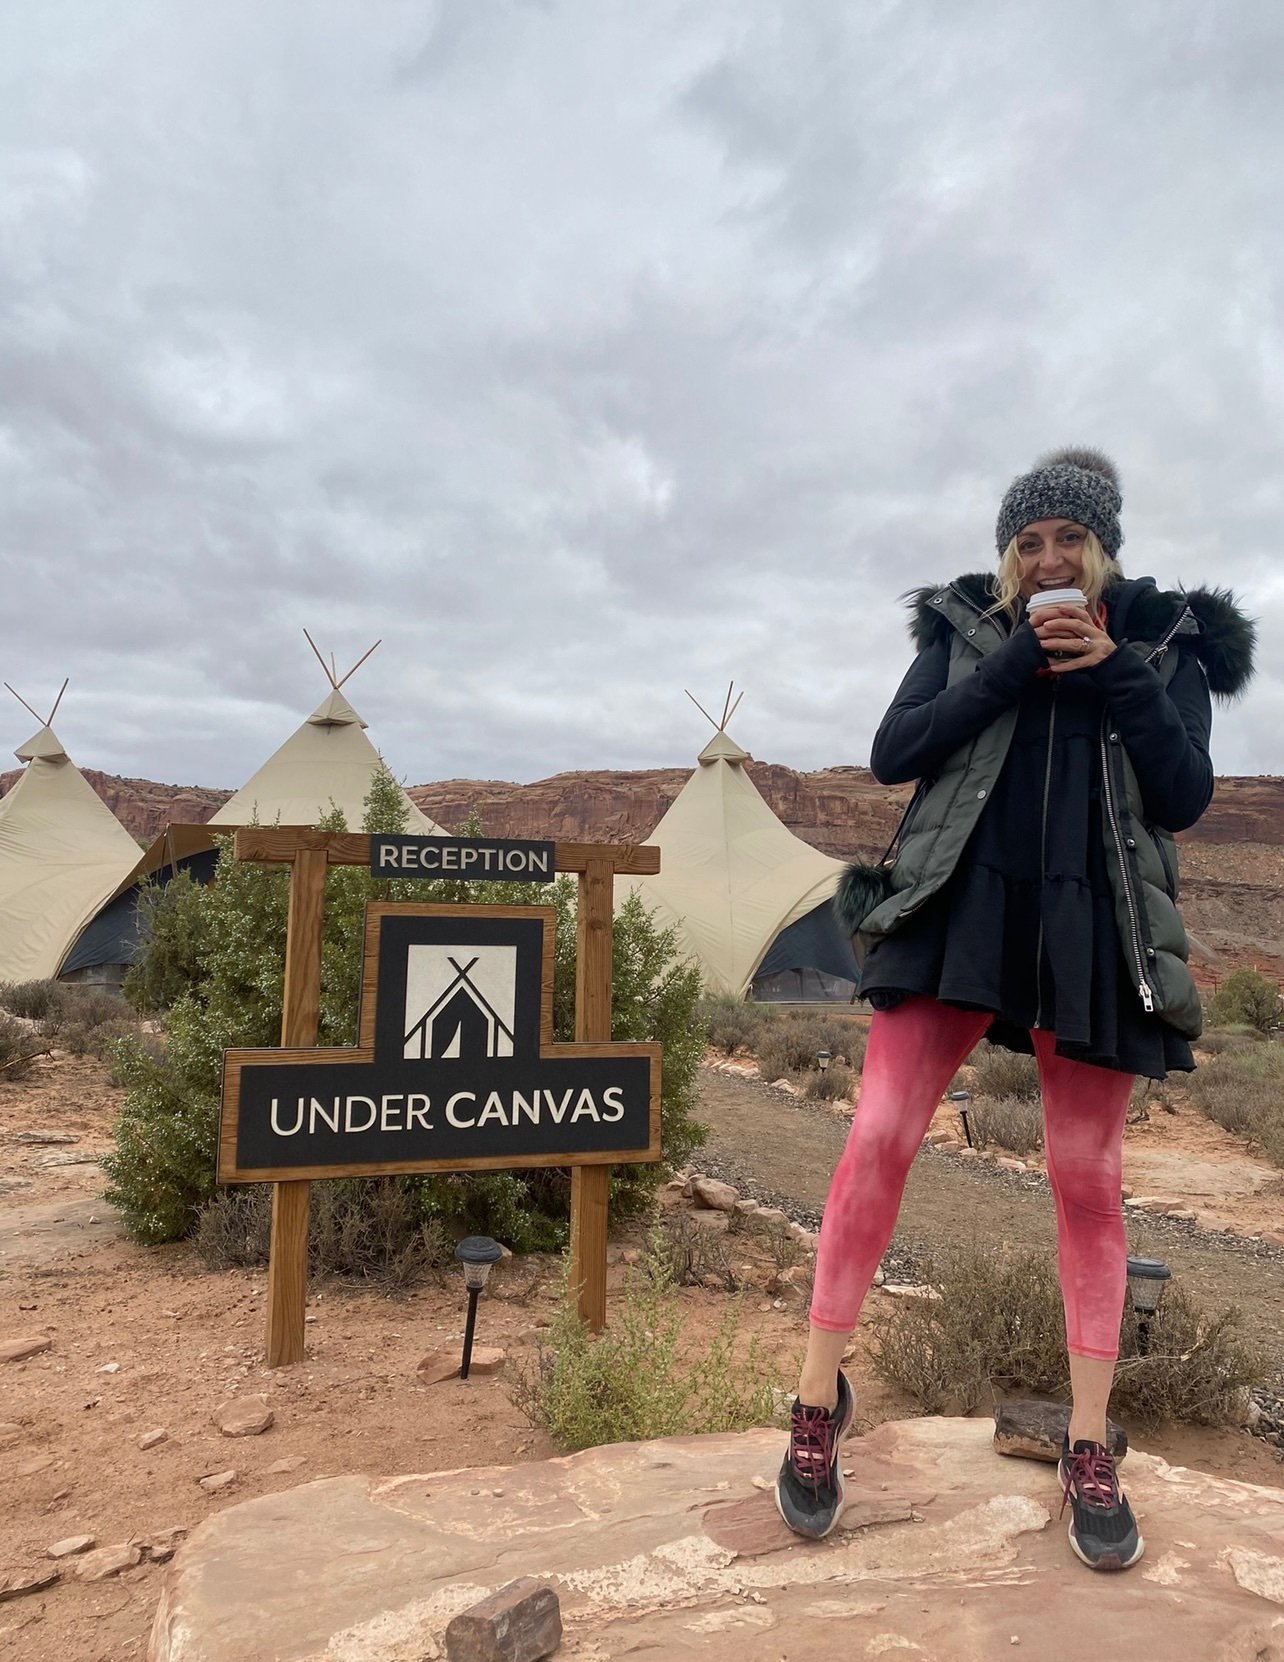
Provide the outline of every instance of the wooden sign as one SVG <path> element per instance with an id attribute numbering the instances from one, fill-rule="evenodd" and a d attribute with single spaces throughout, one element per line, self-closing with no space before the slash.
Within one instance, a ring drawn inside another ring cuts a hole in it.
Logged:
<path id="1" fill-rule="evenodd" d="M 281 1038 L 285 1050 L 315 1046 L 319 1013 L 326 872 L 331 865 L 370 865 L 372 837 L 359 833 L 325 833 L 309 827 L 245 827 L 235 832 L 235 856 L 238 860 L 291 866 Z M 660 851 L 654 847 L 558 842 L 555 846 L 555 870 L 578 873 L 575 1023 L 576 1044 L 595 1045 L 611 1041 L 613 884 L 616 874 L 653 875 L 660 870 Z M 266 1323 L 266 1361 L 271 1368 L 300 1361 L 304 1355 L 310 1180 L 296 1167 L 287 1178 L 274 1181 Z M 594 1162 L 571 1164 L 569 1275 L 580 1317 L 595 1332 L 605 1325 L 609 1165 Z M 238 1141 L 234 1135 L 227 1169 L 236 1170 Z"/>
<path id="2" fill-rule="evenodd" d="M 449 878 L 488 881 L 552 882 L 556 874 L 556 844 L 550 841 L 429 836 L 375 835 L 370 837 L 370 868 L 375 877 Z"/>
<path id="3" fill-rule="evenodd" d="M 218 1175 L 223 1183 L 659 1160 L 660 1154 L 660 1047 L 653 1043 L 553 1043 L 552 994 L 555 912 L 550 908 L 372 904 L 367 909 L 359 1042 L 355 1048 L 230 1050 L 225 1053 Z"/>

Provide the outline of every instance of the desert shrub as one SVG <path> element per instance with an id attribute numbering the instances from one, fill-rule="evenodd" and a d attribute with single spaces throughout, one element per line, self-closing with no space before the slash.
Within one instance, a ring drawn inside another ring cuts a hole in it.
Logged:
<path id="1" fill-rule="evenodd" d="M 1255 1141 L 1272 1161 L 1284 1167 L 1284 1046 L 1262 1043 L 1223 1053 L 1193 1074 L 1187 1088 L 1191 1100 L 1211 1119 L 1228 1130 Z"/>
<path id="2" fill-rule="evenodd" d="M 38 980 L 25 982 L 0 984 L 0 1010 L 28 1020 L 41 1021 L 56 1013 L 60 1013 L 65 1006 L 70 989 L 53 980 Z"/>
<path id="3" fill-rule="evenodd" d="M 1196 1042 L 1197 1047 L 1210 1056 L 1218 1056 L 1231 1051 L 1243 1050 L 1264 1042 L 1266 1035 L 1259 1029 L 1245 1023 L 1232 1023 L 1219 1027 L 1207 1029 Z"/>
<path id="4" fill-rule="evenodd" d="M 519 1375 L 514 1390 L 515 1403 L 563 1449 L 574 1450 L 609 1443 L 700 1432 L 736 1431 L 771 1424 L 776 1416 L 773 1389 L 765 1378 L 756 1337 L 741 1360 L 736 1358 L 740 1316 L 738 1303 L 731 1300 L 716 1332 L 693 1355 L 684 1353 L 682 1311 L 676 1289 L 652 1254 L 638 1275 L 631 1276 L 613 1305 L 611 1327 L 595 1337 L 579 1319 L 572 1297 L 565 1297 L 532 1365 Z"/>
<path id="5" fill-rule="evenodd" d="M 194 1236 L 197 1255 L 206 1268 L 216 1271 L 265 1265 L 269 1258 L 272 1202 L 272 1188 L 267 1183 L 224 1188 L 199 1210 Z"/>
<path id="6" fill-rule="evenodd" d="M 1206 1014 L 1210 1024 L 1217 1027 L 1233 1024 L 1243 1024 L 1264 1032 L 1281 1021 L 1284 1011 L 1284 1001 L 1277 983 L 1254 969 L 1243 969 L 1233 972 L 1218 989 L 1208 1004 Z"/>
<path id="7" fill-rule="evenodd" d="M 1038 1251 L 998 1251 L 973 1243 L 924 1264 L 924 1274 L 941 1297 L 898 1301 L 893 1310 L 872 1320 L 875 1372 L 911 1395 L 928 1414 L 954 1407 L 969 1412 L 988 1397 L 1019 1391 L 1056 1397 L 1064 1395 L 1069 1381 L 1061 1300 L 1054 1256 Z M 1234 1308 L 1203 1313 L 1176 1287 L 1170 1288 L 1147 1334 L 1147 1354 L 1140 1355 L 1138 1322 L 1130 1308 L 1124 1315 L 1112 1411 L 1146 1422 L 1169 1417 L 1207 1424 L 1235 1420 L 1243 1389 L 1262 1382 L 1268 1370 Z"/>
<path id="8" fill-rule="evenodd" d="M 309 1223 L 309 1277 L 316 1279 L 335 1277 L 365 1281 L 392 1292 L 407 1289 L 453 1264 L 454 1237 L 437 1218 L 423 1216 L 420 1185 L 411 1177 L 337 1180 L 316 1185 L 312 1192 Z M 196 1250 L 203 1264 L 213 1270 L 265 1265 L 269 1256 L 272 1198 L 270 1184 L 236 1186 L 219 1192 L 200 1212 L 195 1233 Z"/>
<path id="9" fill-rule="evenodd" d="M 806 1094 L 809 1098 L 830 1101 L 850 1098 L 855 1087 L 856 1075 L 853 1069 L 842 1061 L 832 1061 L 824 1071 L 814 1067 L 807 1077 Z"/>
<path id="10" fill-rule="evenodd" d="M 229 839 L 221 839 L 214 884 L 180 891 L 172 904 L 184 916 L 157 942 L 163 969 L 151 976 L 146 946 L 132 989 L 141 1002 L 167 1003 L 165 1052 L 159 1056 L 138 1035 L 115 1045 L 115 1065 L 127 1092 L 107 1159 L 108 1196 L 134 1237 L 149 1244 L 189 1234 L 215 1187 L 215 1160 L 222 1053 L 227 1048 L 277 1045 L 280 1034 L 288 875 L 283 869 L 235 861 Z M 673 1166 L 684 1162 L 706 1137 L 694 1116 L 698 1069 L 705 1051 L 705 1029 L 696 1012 L 700 989 L 698 968 L 678 958 L 676 931 L 658 928 L 636 896 L 616 913 L 613 940 L 613 1038 L 658 1040 L 663 1044 L 662 1123 L 663 1158 Z M 318 1044 L 328 1047 L 355 1044 L 364 912 L 369 899 L 552 905 L 556 913 L 554 1032 L 559 1041 L 574 1037 L 575 886 L 565 878 L 551 885 L 376 880 L 362 867 L 340 867 L 327 876 Z M 558 1249 L 565 1241 L 570 1184 L 565 1168 L 540 1168 L 518 1173 L 432 1174 L 410 1180 L 424 1221 L 435 1216 L 446 1228 L 493 1235 L 517 1251 Z M 613 1168 L 610 1207 L 616 1217 L 645 1209 L 663 1168 L 639 1163 Z M 403 831 L 406 813 L 396 782 L 384 771 L 376 776 L 366 802 L 365 831 Z M 322 822 L 324 831 L 344 829 L 338 815 Z M 472 822 L 461 834 L 479 834 Z"/>
<path id="11" fill-rule="evenodd" d="M 660 1214 L 650 1234 L 644 1268 L 662 1285 L 686 1286 L 707 1285 L 713 1279 L 729 1290 L 735 1290 L 735 1278 L 727 1253 L 726 1234 L 692 1221 L 690 1213 L 681 1207 Z"/>
<path id="12" fill-rule="evenodd" d="M 700 1018 L 707 1024 L 708 1044 L 729 1057 L 742 1048 L 755 1048 L 764 1027 L 775 1019 L 775 1013 L 771 1008 L 728 997 L 702 999 L 699 1008 Z"/>
<path id="13" fill-rule="evenodd" d="M 970 1103 L 968 1118 L 974 1146 L 983 1149 L 996 1146 L 1021 1156 L 1038 1151 L 1043 1146 L 1043 1118 L 1040 1102 L 1018 1097 L 984 1098 Z"/>
<path id="14" fill-rule="evenodd" d="M 36 1028 L 6 1013 L 0 1012 L 0 1080 L 15 1081 L 26 1077 L 31 1071 L 36 1059 L 49 1053 L 50 1043 Z"/>
<path id="15" fill-rule="evenodd" d="M 790 1012 L 773 1020 L 758 1037 L 758 1063 L 760 1076 L 767 1081 L 817 1070 L 816 1053 L 823 1049 L 829 1050 L 835 1061 L 842 1060 L 857 1068 L 863 1059 L 866 1035 L 862 1025 L 854 1021 L 806 1012 Z"/>
<path id="16" fill-rule="evenodd" d="M 1038 1101 L 1040 1093 L 1038 1070 L 1035 1058 L 984 1041 L 970 1057 L 974 1071 L 972 1090 L 974 1097 L 1011 1098 Z"/>
<path id="17" fill-rule="evenodd" d="M 137 906 L 139 937 L 146 945 L 126 973 L 122 986 L 124 997 L 141 1014 L 168 1010 L 182 995 L 201 980 L 205 889 L 187 870 L 179 871 L 167 882 L 151 881 L 140 887 Z"/>

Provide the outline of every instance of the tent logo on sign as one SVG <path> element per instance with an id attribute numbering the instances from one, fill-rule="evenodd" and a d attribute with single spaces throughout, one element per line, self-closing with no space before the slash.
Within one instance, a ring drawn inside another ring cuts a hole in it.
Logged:
<path id="1" fill-rule="evenodd" d="M 513 1056 L 517 977 L 517 950 L 515 946 L 410 945 L 407 951 L 404 1058 L 422 1060 L 498 1058 Z"/>

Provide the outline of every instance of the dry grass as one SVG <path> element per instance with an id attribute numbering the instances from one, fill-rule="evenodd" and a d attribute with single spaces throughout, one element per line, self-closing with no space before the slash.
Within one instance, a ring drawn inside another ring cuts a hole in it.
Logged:
<path id="1" fill-rule="evenodd" d="M 1043 1117 L 1040 1102 L 1018 1097 L 987 1098 L 974 1101 L 969 1105 L 969 1122 L 974 1146 L 983 1149 L 995 1146 L 1017 1155 L 1025 1155 L 1039 1151 L 1043 1145 Z"/>
<path id="2" fill-rule="evenodd" d="M 1188 1087 L 1189 1097 L 1208 1117 L 1225 1128 L 1254 1142 L 1272 1162 L 1284 1167 L 1284 1045 L 1272 1042 L 1250 1043 L 1244 1048 L 1226 1050 L 1192 1075 Z"/>
<path id="3" fill-rule="evenodd" d="M 818 1072 L 816 1057 L 820 1050 L 829 1050 L 834 1064 L 841 1062 L 856 1070 L 863 1060 L 866 1036 L 864 1025 L 853 1019 L 803 1012 L 791 1012 L 772 1021 L 759 1036 L 757 1052 L 760 1077 L 768 1081 Z"/>
<path id="4" fill-rule="evenodd" d="M 998 1099 L 1020 1099 L 1038 1102 L 1040 1094 L 1038 1070 L 1033 1055 L 1025 1055 L 982 1041 L 968 1059 L 974 1071 L 971 1089 L 974 1096 Z"/>

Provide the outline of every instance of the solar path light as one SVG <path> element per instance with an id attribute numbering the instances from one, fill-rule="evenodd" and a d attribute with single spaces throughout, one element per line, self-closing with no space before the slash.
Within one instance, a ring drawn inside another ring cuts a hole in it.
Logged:
<path id="1" fill-rule="evenodd" d="M 1148 1352 L 1150 1322 L 1156 1313 L 1171 1276 L 1170 1268 L 1162 1261 L 1130 1257 L 1127 1260 L 1127 1284 L 1130 1301 L 1138 1320 L 1138 1348 L 1141 1355 Z"/>
<path id="2" fill-rule="evenodd" d="M 962 1089 L 948 1092 L 948 1100 L 958 1105 L 958 1111 L 968 1147 L 974 1147 L 970 1126 L 968 1104 L 971 1100 L 970 1092 Z"/>
<path id="3" fill-rule="evenodd" d="M 817 1066 L 822 1074 L 826 1072 L 832 1058 L 832 1053 L 827 1049 L 821 1049 L 816 1052 L 816 1060 Z"/>
<path id="4" fill-rule="evenodd" d="M 468 1305 L 459 1378 L 468 1379 L 473 1343 L 478 1299 L 487 1282 L 491 1268 L 503 1255 L 504 1249 L 491 1237 L 471 1236 L 463 1239 L 456 1245 L 455 1256 L 463 1265 L 465 1284 L 468 1294 Z"/>

